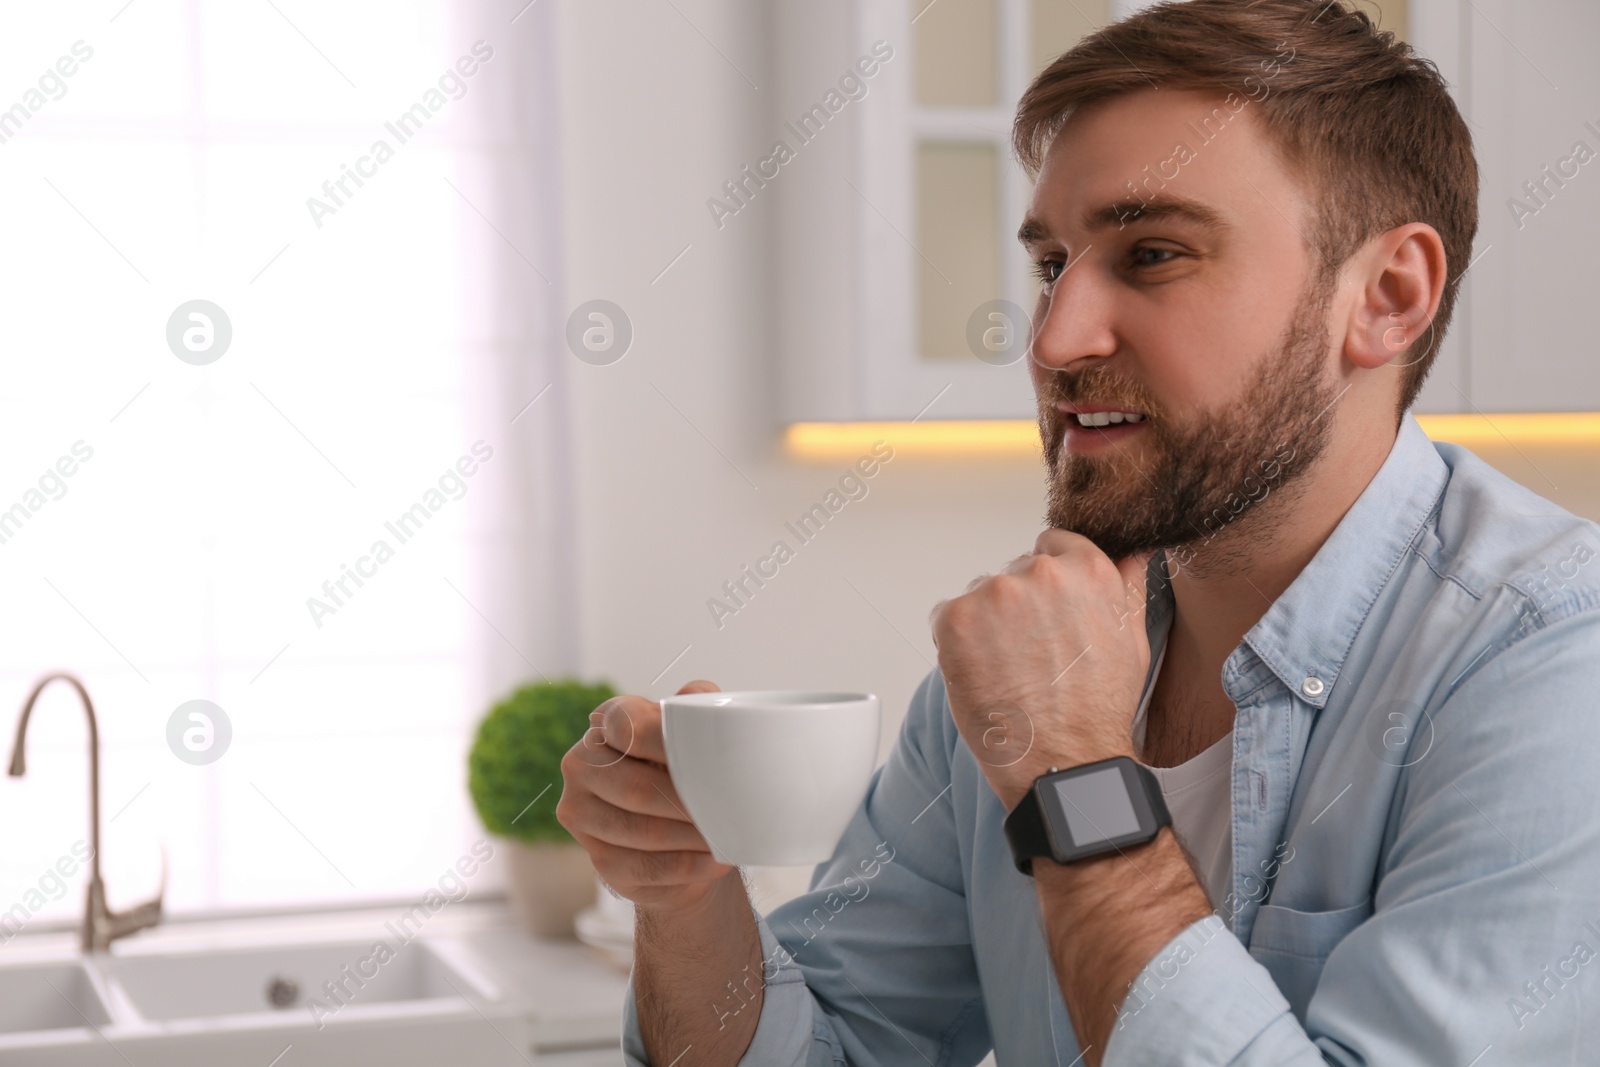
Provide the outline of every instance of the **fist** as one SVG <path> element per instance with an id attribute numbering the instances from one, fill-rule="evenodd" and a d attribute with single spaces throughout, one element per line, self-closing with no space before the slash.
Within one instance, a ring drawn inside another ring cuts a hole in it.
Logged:
<path id="1" fill-rule="evenodd" d="M 937 603 L 929 617 L 952 716 L 960 733 L 1007 810 L 1014 808 L 1040 774 L 1118 755 L 1134 755 L 1130 730 L 1151 658 L 1143 618 L 1148 552 L 1114 562 L 1086 538 L 1053 528 L 1039 535 L 1033 553 L 1015 558 L 998 574 L 978 577 L 963 595 Z"/>

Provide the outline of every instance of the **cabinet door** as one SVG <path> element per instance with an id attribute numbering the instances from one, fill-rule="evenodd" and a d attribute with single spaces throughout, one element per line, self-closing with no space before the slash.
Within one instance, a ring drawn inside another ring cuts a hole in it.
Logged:
<path id="1" fill-rule="evenodd" d="M 1025 357 L 1037 284 L 1015 234 L 1032 188 L 1010 156 L 1009 137 L 1016 101 L 1040 68 L 1108 18 L 1109 0 L 955 0 L 815 0 L 773 9 L 779 52 L 778 120 L 803 162 L 777 192 L 783 405 L 785 420 L 1029 418 L 1036 414 Z M 795 116 L 813 113 L 845 62 L 868 62 L 857 102 L 840 106 L 840 135 L 800 139 Z"/>
<path id="2" fill-rule="evenodd" d="M 1600 65 L 1593 62 L 1593 43 L 1600 38 L 1600 5 L 1559 0 L 1464 0 L 1454 4 L 1462 53 L 1467 57 L 1465 94 L 1480 170 L 1480 229 L 1462 306 L 1466 323 L 1465 391 L 1473 405 L 1438 410 L 1527 411 L 1600 410 L 1600 367 L 1593 357 L 1594 268 L 1591 243 L 1600 232 Z"/>

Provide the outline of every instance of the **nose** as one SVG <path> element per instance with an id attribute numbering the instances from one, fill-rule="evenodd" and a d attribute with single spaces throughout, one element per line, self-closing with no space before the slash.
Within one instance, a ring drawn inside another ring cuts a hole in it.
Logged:
<path id="1" fill-rule="evenodd" d="M 1042 293 L 1035 317 L 1035 332 L 1032 356 L 1036 372 L 1061 370 L 1086 357 L 1106 357 L 1116 352 L 1117 340 L 1112 324 L 1112 300 L 1106 285 L 1096 276 L 1090 248 L 1086 250 L 1064 267 L 1050 288 Z"/>

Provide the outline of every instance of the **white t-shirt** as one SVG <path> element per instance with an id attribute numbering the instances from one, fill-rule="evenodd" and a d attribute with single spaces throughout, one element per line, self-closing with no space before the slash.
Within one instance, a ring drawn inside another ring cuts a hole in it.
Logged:
<path id="1" fill-rule="evenodd" d="M 1199 865 L 1202 885 L 1214 907 L 1227 898 L 1231 884 L 1231 799 L 1232 731 L 1185 763 L 1169 768 L 1149 767 L 1158 780 L 1173 821 L 1173 829 Z M 1164 656 L 1167 641 L 1164 636 L 1133 724 L 1133 738 L 1139 749 L 1143 748 L 1147 711 Z"/>

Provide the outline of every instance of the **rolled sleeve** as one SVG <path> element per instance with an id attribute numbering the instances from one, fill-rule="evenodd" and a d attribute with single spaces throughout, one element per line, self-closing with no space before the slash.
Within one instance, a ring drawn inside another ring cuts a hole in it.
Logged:
<path id="1" fill-rule="evenodd" d="M 1184 1067 L 1244 1063 L 1281 1066 L 1326 1063 L 1292 1016 L 1290 1006 L 1265 967 L 1255 960 L 1217 914 L 1193 922 L 1164 946 L 1145 966 L 1122 1004 L 1101 1067 L 1144 1067 L 1152 1062 Z"/>

